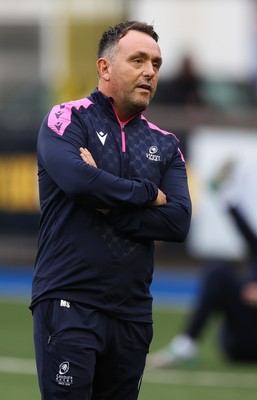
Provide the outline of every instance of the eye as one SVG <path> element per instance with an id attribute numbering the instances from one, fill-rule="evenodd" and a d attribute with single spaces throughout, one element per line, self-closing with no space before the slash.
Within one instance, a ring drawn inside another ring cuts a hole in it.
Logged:
<path id="1" fill-rule="evenodd" d="M 152 64 L 154 69 L 158 71 L 160 68 L 160 64 L 157 62 L 153 62 L 153 64 Z"/>
<path id="2" fill-rule="evenodd" d="M 142 62 L 142 59 L 136 58 L 138 59 L 134 59 L 134 63 L 139 64 L 143 63 Z"/>

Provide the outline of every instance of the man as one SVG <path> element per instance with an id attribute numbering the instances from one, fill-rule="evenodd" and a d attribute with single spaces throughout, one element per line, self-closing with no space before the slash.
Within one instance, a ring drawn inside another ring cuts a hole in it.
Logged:
<path id="1" fill-rule="evenodd" d="M 137 399 L 147 354 L 152 337 L 152 299 L 149 288 L 152 280 L 153 266 L 153 240 L 183 241 L 189 229 L 191 214 L 191 205 L 188 191 L 185 164 L 175 136 L 161 130 L 148 122 L 140 113 L 147 107 L 155 92 L 162 60 L 157 35 L 151 25 L 133 21 L 119 24 L 104 33 L 99 43 L 97 67 L 99 78 L 98 88 L 87 98 L 55 106 L 44 120 L 38 136 L 38 163 L 40 202 L 42 212 L 39 237 L 39 246 L 33 281 L 31 309 L 34 317 L 34 339 L 39 382 L 42 398 L 49 400 L 63 399 L 86 400 L 90 399 L 129 400 Z"/>

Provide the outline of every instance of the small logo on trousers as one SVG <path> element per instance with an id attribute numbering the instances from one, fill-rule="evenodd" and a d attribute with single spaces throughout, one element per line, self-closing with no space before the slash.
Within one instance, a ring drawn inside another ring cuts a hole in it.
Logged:
<path id="1" fill-rule="evenodd" d="M 65 300 L 60 300 L 60 307 L 63 307 L 70 308 L 70 302 Z"/>
<path id="2" fill-rule="evenodd" d="M 66 375 L 69 370 L 70 366 L 69 362 L 67 361 L 63 361 L 59 366 L 59 372 L 60 373 L 56 374 L 56 382 L 60 385 L 67 386 L 71 386 L 73 383 L 73 378 L 72 376 L 68 376 Z"/>

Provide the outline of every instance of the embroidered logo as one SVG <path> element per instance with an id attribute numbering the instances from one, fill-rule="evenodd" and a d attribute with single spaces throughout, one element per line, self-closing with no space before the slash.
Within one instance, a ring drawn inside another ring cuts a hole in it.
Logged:
<path id="1" fill-rule="evenodd" d="M 61 112 L 59 109 L 59 111 L 55 113 L 56 118 L 59 119 L 59 117 L 65 112 Z"/>
<path id="2" fill-rule="evenodd" d="M 60 300 L 60 307 L 63 307 L 70 308 L 70 302 L 65 300 Z"/>
<path id="3" fill-rule="evenodd" d="M 103 145 L 104 145 L 108 134 L 109 133 L 105 133 L 101 131 L 99 132 L 96 131 L 98 137 Z"/>
<path id="4" fill-rule="evenodd" d="M 59 132 L 63 124 L 63 122 L 57 122 L 55 125 L 55 126 L 58 131 Z"/>
<path id="5" fill-rule="evenodd" d="M 56 382 L 60 385 L 67 386 L 71 386 L 73 383 L 73 377 L 71 376 L 66 375 L 69 370 L 70 366 L 69 361 L 63 361 L 59 366 L 59 373 L 56 374 Z"/>
<path id="6" fill-rule="evenodd" d="M 155 154 L 158 152 L 158 147 L 154 145 L 149 148 L 148 153 L 146 153 L 146 156 L 149 160 L 154 161 L 160 161 L 160 156 Z"/>
<path id="7" fill-rule="evenodd" d="M 62 363 L 61 363 L 59 367 L 59 374 L 63 375 L 67 373 L 69 370 L 69 363 L 70 362 L 66 361 Z"/>

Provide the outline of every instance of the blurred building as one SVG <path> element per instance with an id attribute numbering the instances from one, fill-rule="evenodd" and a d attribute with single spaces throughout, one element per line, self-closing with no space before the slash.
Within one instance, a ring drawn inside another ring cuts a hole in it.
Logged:
<path id="1" fill-rule="evenodd" d="M 38 230 L 39 214 L 37 187 L 37 172 L 35 152 L 37 135 L 41 121 L 51 105 L 57 102 L 83 97 L 98 83 L 95 67 L 97 44 L 102 31 L 108 27 L 124 19 L 124 2 L 119 0 L 22 0 L 0 1 L 0 111 L 1 115 L 0 126 L 0 260 L 17 260 L 26 262 L 26 253 L 31 260 L 35 251 L 35 238 Z"/>
<path id="2" fill-rule="evenodd" d="M 257 29 L 257 8 L 255 0 L 209 0 L 205 2 L 198 0 L 88 0 L 0 0 L 0 177 L 0 262 L 8 260 L 31 261 L 34 257 L 39 218 L 39 210 L 37 189 L 36 144 L 38 130 L 43 117 L 52 105 L 57 102 L 84 97 L 98 84 L 95 65 L 97 43 L 104 29 L 124 19 L 138 19 L 154 24 L 159 35 L 164 60 L 159 87 L 155 100 L 146 113 L 146 117 L 163 128 L 174 132 L 179 138 L 184 151 L 190 155 L 188 138 L 192 132 L 203 127 L 235 127 L 243 129 L 256 127 Z M 198 86 L 202 101 L 197 104 L 184 104 L 174 101 L 174 80 L 179 69 L 180 63 L 185 55 L 191 56 L 200 79 Z M 190 256 L 184 246 L 163 245 L 160 250 L 165 258 L 171 252 Z"/>

